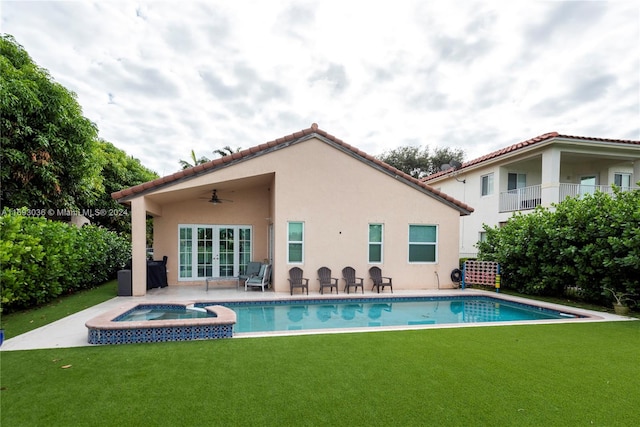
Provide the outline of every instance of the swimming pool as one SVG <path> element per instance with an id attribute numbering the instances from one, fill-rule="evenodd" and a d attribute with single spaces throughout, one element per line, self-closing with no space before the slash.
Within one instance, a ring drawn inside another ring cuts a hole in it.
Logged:
<path id="1" fill-rule="evenodd" d="M 341 297 L 267 300 L 189 301 L 156 303 L 131 301 L 114 310 L 109 311 L 86 322 L 89 344 L 116 344 L 230 338 L 237 336 L 297 334 L 326 332 L 405 329 L 458 325 L 502 324 L 510 322 L 543 322 L 597 317 L 568 310 L 549 308 L 501 297 L 473 295 L 410 297 Z"/>
<path id="2" fill-rule="evenodd" d="M 490 297 L 476 296 L 441 297 L 427 297 L 359 298 L 304 300 L 222 302 L 215 302 L 231 309 L 236 313 L 237 321 L 234 327 L 234 333 L 254 333 L 259 332 L 367 328 L 473 323 L 529 321 L 577 318 L 581 315 Z M 195 303 L 196 307 L 203 307 L 214 303 L 209 302 Z"/>

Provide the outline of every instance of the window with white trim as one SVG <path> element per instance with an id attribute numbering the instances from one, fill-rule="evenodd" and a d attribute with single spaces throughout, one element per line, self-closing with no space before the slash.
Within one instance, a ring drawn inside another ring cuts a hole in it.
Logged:
<path id="1" fill-rule="evenodd" d="M 484 174 L 481 178 L 481 196 L 485 196 L 493 194 L 494 180 L 494 175 L 495 174 L 492 173 L 485 175 Z"/>
<path id="2" fill-rule="evenodd" d="M 369 224 L 368 251 L 368 263 L 382 263 L 383 245 L 383 224 Z"/>
<path id="3" fill-rule="evenodd" d="M 408 259 L 409 263 L 433 263 L 437 262 L 438 229 L 436 225 L 409 225 L 409 254 Z"/>
<path id="4" fill-rule="evenodd" d="M 629 190 L 631 186 L 631 174 L 629 173 L 615 173 L 614 176 L 614 184 L 624 190 Z"/>
<path id="5" fill-rule="evenodd" d="M 295 264 L 303 263 L 304 245 L 304 222 L 288 222 L 288 234 L 287 255 L 288 263 Z"/>

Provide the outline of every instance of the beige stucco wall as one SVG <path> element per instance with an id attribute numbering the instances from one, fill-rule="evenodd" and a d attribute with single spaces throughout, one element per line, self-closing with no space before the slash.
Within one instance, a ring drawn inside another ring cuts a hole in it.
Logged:
<path id="1" fill-rule="evenodd" d="M 312 288 L 317 288 L 317 269 L 323 266 L 331 268 L 335 277 L 341 277 L 341 268 L 351 265 L 370 288 L 368 254 L 368 224 L 373 223 L 384 223 L 383 274 L 393 277 L 396 289 L 421 289 L 437 287 L 436 270 L 439 274 L 441 287 L 451 286 L 450 271 L 458 266 L 458 212 L 358 160 L 339 152 L 334 148 L 319 141 L 293 146 L 281 153 L 282 163 L 290 166 L 278 170 L 275 189 L 277 201 L 275 231 L 276 238 L 275 259 L 286 260 L 287 221 L 305 221 L 305 248 L 303 268 Z M 408 264 L 408 228 L 409 224 L 436 224 L 439 228 L 438 262 L 434 264 Z M 291 265 L 283 263 L 276 273 L 276 287 L 287 288 L 286 275 Z"/>
<path id="2" fill-rule="evenodd" d="M 332 268 L 334 277 L 341 277 L 341 268 L 350 265 L 356 269 L 358 276 L 365 277 L 365 287 L 368 291 L 372 286 L 368 276 L 368 227 L 369 223 L 383 223 L 384 230 L 383 275 L 393 277 L 395 289 L 417 289 L 438 288 L 438 276 L 441 288 L 451 287 L 450 271 L 458 266 L 459 216 L 458 211 L 318 139 L 312 139 L 171 186 L 144 197 L 161 206 L 154 221 L 154 243 L 155 259 L 168 255 L 169 286 L 203 284 L 177 281 L 178 224 L 237 224 L 253 226 L 253 259 L 261 261 L 269 256 L 268 225 L 273 222 L 274 237 L 273 258 L 273 284 L 276 291 L 288 291 L 288 270 L 295 265 L 287 264 L 287 221 L 301 221 L 305 223 L 304 263 L 298 265 L 309 279 L 312 293 L 318 289 L 317 269 L 322 266 Z M 438 262 L 429 264 L 408 264 L 408 244 L 409 224 L 432 224 L 438 226 Z M 238 188 L 232 194 L 233 203 L 212 205 L 201 199 L 182 199 L 175 195 L 192 187 L 212 188 L 217 183 L 236 183 Z M 243 188 L 252 177 L 266 175 L 271 177 L 247 188 Z"/>
<path id="3" fill-rule="evenodd" d="M 270 213 L 270 200 L 269 187 L 262 186 L 233 192 L 233 202 L 216 205 L 211 204 L 205 199 L 195 199 L 176 202 L 164 205 L 162 211 L 162 216 L 154 218 L 154 259 L 161 259 L 163 255 L 167 257 L 168 283 L 172 285 L 186 285 L 203 284 L 202 280 L 195 282 L 178 280 L 178 228 L 180 224 L 217 225 L 248 225 L 252 227 L 253 236 L 252 259 L 258 261 L 266 260 L 268 247 L 267 236 Z"/>

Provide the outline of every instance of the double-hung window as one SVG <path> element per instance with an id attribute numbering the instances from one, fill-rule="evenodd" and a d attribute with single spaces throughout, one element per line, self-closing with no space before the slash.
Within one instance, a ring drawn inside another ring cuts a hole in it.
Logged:
<path id="1" fill-rule="evenodd" d="M 409 263 L 433 263 L 437 262 L 438 229 L 436 225 L 409 225 Z"/>
<path id="2" fill-rule="evenodd" d="M 494 181 L 494 177 L 493 173 L 489 173 L 491 174 L 483 175 L 481 178 L 481 196 L 485 196 L 493 194 Z"/>
<path id="3" fill-rule="evenodd" d="M 368 263 L 382 263 L 383 247 L 383 224 L 369 224 L 368 251 Z"/>
<path id="4" fill-rule="evenodd" d="M 304 245 L 304 222 L 288 222 L 288 236 L 287 255 L 288 263 L 295 264 L 303 263 Z"/>

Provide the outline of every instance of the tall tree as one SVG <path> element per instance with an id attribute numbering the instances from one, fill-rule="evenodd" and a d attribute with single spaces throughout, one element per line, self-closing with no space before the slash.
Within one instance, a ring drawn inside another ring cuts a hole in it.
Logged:
<path id="1" fill-rule="evenodd" d="M 130 217 L 127 210 L 112 199 L 111 193 L 158 178 L 158 174 L 143 166 L 138 159 L 128 155 L 108 141 L 102 140 L 98 141 L 100 153 L 101 173 L 103 177 L 104 191 L 95 202 L 93 208 L 86 210 L 94 216 L 89 218 L 93 224 L 101 225 L 117 232 L 130 233 Z"/>
<path id="2" fill-rule="evenodd" d="M 82 110 L 76 99 L 76 95 L 53 80 L 48 71 L 36 65 L 22 46 L 11 35 L 0 35 L 0 175 L 2 204 L 7 207 L 74 209 L 91 204 L 103 190 L 97 147 L 97 127 L 82 115 Z"/>
<path id="3" fill-rule="evenodd" d="M 203 156 L 199 158 L 197 158 L 195 153 L 193 149 L 192 148 L 190 155 L 191 159 L 190 159 L 192 163 L 191 162 L 180 159 L 179 162 L 183 170 L 186 169 L 193 167 L 197 165 L 205 163 L 211 160 Z"/>
<path id="4" fill-rule="evenodd" d="M 454 149 L 446 147 L 442 148 L 437 147 L 432 155 L 428 146 L 423 148 L 412 146 L 402 146 L 386 152 L 379 156 L 379 159 L 412 176 L 419 179 L 434 173 L 438 172 L 443 164 L 448 163 L 452 160 L 462 162 L 464 157 L 464 152 L 460 149 Z"/>
<path id="5" fill-rule="evenodd" d="M 201 164 L 205 163 L 210 161 L 210 159 L 204 156 L 198 158 L 193 150 L 191 150 L 190 157 L 190 161 L 186 161 L 181 159 L 179 162 L 183 170 Z M 215 150 L 212 152 L 222 157 L 241 151 L 241 148 L 239 147 L 234 150 L 230 146 L 226 146 Z"/>
<path id="6" fill-rule="evenodd" d="M 218 154 L 221 158 L 222 157 L 236 153 L 241 151 L 241 147 L 237 147 L 234 151 L 230 146 L 226 146 L 221 148 L 222 149 L 217 149 L 213 151 L 214 154 Z"/>

